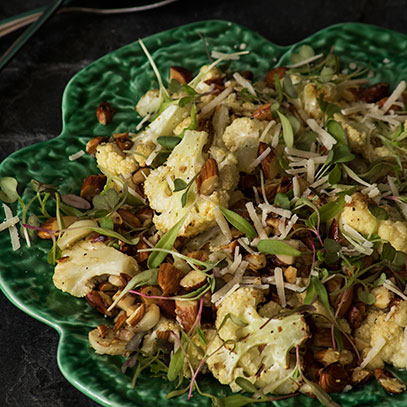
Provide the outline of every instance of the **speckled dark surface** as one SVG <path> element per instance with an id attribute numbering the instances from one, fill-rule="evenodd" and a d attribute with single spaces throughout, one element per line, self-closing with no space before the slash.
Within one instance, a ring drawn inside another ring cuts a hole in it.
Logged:
<path id="1" fill-rule="evenodd" d="M 285 45 L 295 42 L 326 26 L 339 22 L 354 21 L 369 23 L 407 33 L 407 1 L 343 0 L 339 3 L 331 1 L 286 1 L 258 0 L 254 2 L 241 1 L 209 0 L 200 3 L 189 0 L 181 0 L 160 9 L 136 14 L 109 16 L 81 15 L 55 15 L 0 75 L 0 161 L 12 152 L 22 147 L 54 137 L 61 132 L 61 99 L 63 90 L 71 76 L 83 67 L 108 52 L 137 39 L 169 28 L 195 21 L 207 19 L 225 19 L 244 25 L 276 43 Z M 16 308 L 0 292 L 0 407 L 96 407 L 96 403 L 87 398 L 67 382 L 59 372 L 56 362 L 57 333 L 50 328 L 27 316 Z M 47 1 L 31 0 L 2 0 L 0 4 L 0 19 L 43 5 Z M 4 51 L 18 35 L 14 34 L 0 39 L 0 54 Z M 122 2 L 112 0 L 111 5 L 118 7 Z"/>

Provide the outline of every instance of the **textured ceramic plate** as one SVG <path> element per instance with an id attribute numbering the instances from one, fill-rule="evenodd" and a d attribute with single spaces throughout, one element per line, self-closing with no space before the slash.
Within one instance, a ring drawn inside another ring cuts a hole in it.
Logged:
<path id="1" fill-rule="evenodd" d="M 134 406 L 206 406 L 210 404 L 208 399 L 196 396 L 189 402 L 183 397 L 168 401 L 164 397 L 173 387 L 159 379 L 151 379 L 146 375 L 140 378 L 135 390 L 130 387 L 131 379 L 120 372 L 121 357 L 96 356 L 87 343 L 87 332 L 105 320 L 83 301 L 61 292 L 52 285 L 52 269 L 47 263 L 48 242 L 38 242 L 34 249 L 23 248 L 16 253 L 12 251 L 7 232 L 0 236 L 1 257 L 0 262 L 1 273 L 0 285 L 6 296 L 17 306 L 28 314 L 53 327 L 59 332 L 58 362 L 63 375 L 79 390 L 102 405 L 127 407 Z M 68 156 L 84 148 L 89 138 L 96 136 L 110 136 L 113 132 L 134 131 L 140 119 L 135 113 L 134 107 L 138 99 L 155 84 L 154 75 L 138 43 L 132 43 L 103 57 L 78 73 L 68 84 L 63 97 L 63 132 L 55 139 L 26 148 L 11 155 L 0 166 L 0 176 L 17 176 L 20 185 L 26 185 L 31 178 L 60 185 L 63 193 L 78 193 L 81 178 L 96 171 L 93 159 L 87 156 L 73 162 L 68 161 Z M 299 44 L 286 47 L 278 46 L 247 29 L 231 23 L 220 21 L 205 21 L 170 30 L 150 37 L 144 40 L 165 78 L 171 65 L 182 65 L 195 72 L 208 61 L 199 33 L 204 35 L 211 50 L 233 52 L 244 47 L 252 52 L 238 61 L 233 61 L 232 68 L 238 70 L 251 69 L 258 79 L 275 64 L 283 65 L 289 63 L 289 55 Z M 325 29 L 300 42 L 312 45 L 317 52 L 327 52 L 334 46 L 346 69 L 350 62 L 365 66 L 369 63 L 374 74 L 373 81 L 385 80 L 395 87 L 400 79 L 407 79 L 407 36 L 372 26 L 356 24 L 340 24 Z M 363 388 L 333 397 L 344 406 L 384 406 L 401 407 L 407 405 L 407 395 L 390 397 L 374 383 Z M 100 126 L 95 118 L 95 108 L 103 100 L 110 101 L 118 111 L 108 126 Z M 216 394 L 228 394 L 229 390 L 209 377 L 202 380 L 202 388 Z M 317 401 L 301 396 L 275 404 L 282 406 L 319 406 Z M 30 197 L 31 191 L 20 191 L 26 200 Z"/>

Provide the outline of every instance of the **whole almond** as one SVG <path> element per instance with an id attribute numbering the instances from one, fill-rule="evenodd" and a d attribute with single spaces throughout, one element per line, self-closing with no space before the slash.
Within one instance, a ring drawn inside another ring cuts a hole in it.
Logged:
<path id="1" fill-rule="evenodd" d="M 391 372 L 381 368 L 375 368 L 374 372 L 376 379 L 379 383 L 388 393 L 393 394 L 399 394 L 403 393 L 406 389 L 406 385 L 393 375 Z"/>
<path id="2" fill-rule="evenodd" d="M 41 228 L 53 231 L 57 231 L 59 228 L 57 218 L 50 218 L 43 222 L 40 226 Z M 66 227 L 67 227 L 74 223 L 78 218 L 74 216 L 64 216 L 62 217 L 65 228 Z M 44 230 L 40 230 L 37 234 L 39 238 L 44 239 L 50 239 L 52 238 L 50 233 Z M 56 232 L 54 236 L 58 236 L 58 232 Z"/>
<path id="3" fill-rule="evenodd" d="M 98 136 L 89 140 L 86 146 L 86 152 L 93 156 L 95 156 L 97 148 L 98 145 L 100 144 L 108 141 L 108 138 L 106 137 Z"/>
<path id="4" fill-rule="evenodd" d="M 123 221 L 131 226 L 131 227 L 136 228 L 140 228 L 141 226 L 141 222 L 137 216 L 131 212 L 125 209 L 121 209 L 121 208 L 117 210 L 117 212 L 121 217 Z"/>
<path id="5" fill-rule="evenodd" d="M 183 301 L 175 300 L 175 312 L 177 316 L 177 320 L 187 333 L 189 332 L 196 320 L 198 312 L 198 301 Z"/>
<path id="6" fill-rule="evenodd" d="M 275 75 L 277 75 L 277 76 L 280 80 L 284 78 L 288 69 L 287 67 L 278 67 L 272 69 L 267 72 L 265 79 L 266 84 L 270 87 L 275 89 Z"/>
<path id="7" fill-rule="evenodd" d="M 219 178 L 217 164 L 215 160 L 210 158 L 205 161 L 197 178 L 196 179 L 196 183 L 198 192 L 203 195 L 208 195 L 212 194 L 219 184 Z"/>
<path id="8" fill-rule="evenodd" d="M 91 175 L 85 178 L 83 181 L 80 192 L 80 196 L 86 200 L 90 201 L 97 195 L 101 193 L 106 183 L 106 179 L 107 179 L 105 175 L 97 174 L 99 175 Z"/>
<path id="9" fill-rule="evenodd" d="M 271 104 L 269 103 L 265 103 L 267 104 L 264 104 L 259 107 L 253 112 L 252 117 L 259 120 L 270 120 L 272 119 L 271 110 Z"/>
<path id="10" fill-rule="evenodd" d="M 191 72 L 187 69 L 183 67 L 179 66 L 171 66 L 170 69 L 170 81 L 173 79 L 177 80 L 178 82 L 182 84 L 186 84 L 190 82 L 191 81 L 193 77 Z"/>
<path id="11" fill-rule="evenodd" d="M 346 370 L 340 363 L 336 362 L 329 365 L 322 370 L 320 376 L 319 383 L 322 388 L 328 393 L 337 392 L 342 392 L 345 387 L 349 384 L 350 380 L 349 376 Z"/>
<path id="12" fill-rule="evenodd" d="M 186 290 L 189 291 L 193 291 L 201 287 L 205 284 L 206 280 L 206 276 L 204 273 L 197 270 L 192 270 L 184 276 L 180 281 L 180 286 Z"/>
<path id="13" fill-rule="evenodd" d="M 96 112 L 96 116 L 100 124 L 105 125 L 109 124 L 111 121 L 114 115 L 115 111 L 109 102 L 103 102 L 97 107 Z"/>
<path id="14" fill-rule="evenodd" d="M 157 281 L 162 291 L 169 295 L 171 295 L 177 292 L 180 286 L 180 280 L 182 279 L 183 275 L 182 271 L 178 269 L 169 263 L 162 263 L 159 268 Z"/>

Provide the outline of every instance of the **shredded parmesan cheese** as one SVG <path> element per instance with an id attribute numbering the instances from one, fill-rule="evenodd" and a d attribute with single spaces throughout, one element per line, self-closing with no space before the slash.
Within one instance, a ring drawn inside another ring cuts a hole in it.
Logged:
<path id="1" fill-rule="evenodd" d="M 294 176 L 292 180 L 293 182 L 293 190 L 294 196 L 295 198 L 299 198 L 301 193 L 300 186 L 297 176 Z"/>
<path id="2" fill-rule="evenodd" d="M 1 232 L 17 224 L 20 220 L 18 216 L 15 216 L 7 220 L 0 224 L 0 232 Z"/>
<path id="3" fill-rule="evenodd" d="M 80 158 L 84 155 L 85 155 L 85 151 L 81 150 L 79 150 L 79 151 L 73 154 L 68 157 L 70 161 L 74 161 Z"/>
<path id="4" fill-rule="evenodd" d="M 278 123 L 275 128 L 271 144 L 272 147 L 275 148 L 278 146 L 280 133 L 281 133 L 282 126 L 281 123 Z"/>
<path id="5" fill-rule="evenodd" d="M 231 241 L 232 237 L 231 231 L 227 222 L 219 208 L 220 207 L 215 207 L 214 210 L 215 219 L 221 231 L 224 235 L 228 243 Z"/>
<path id="6" fill-rule="evenodd" d="M 289 68 L 296 68 L 305 65 L 323 57 L 323 54 L 321 53 L 316 55 L 315 55 L 302 61 L 295 64 L 289 65 L 286 66 Z"/>
<path id="7" fill-rule="evenodd" d="M 270 146 L 269 148 L 268 146 L 265 151 L 262 153 L 254 160 L 252 162 L 249 166 L 249 168 L 254 168 L 258 165 L 270 154 L 271 150 Z"/>
<path id="8" fill-rule="evenodd" d="M 390 310 L 386 315 L 386 316 L 384 320 L 386 323 L 389 320 L 396 310 L 396 306 L 394 304 L 390 309 Z"/>
<path id="9" fill-rule="evenodd" d="M 306 122 L 313 132 L 314 131 L 319 136 L 319 140 L 322 145 L 324 145 L 327 150 L 331 150 L 333 146 L 337 143 L 336 139 L 333 137 L 325 130 L 313 119 L 308 119 Z"/>
<path id="10" fill-rule="evenodd" d="M 204 116 L 209 113 L 219 105 L 228 95 L 232 93 L 233 89 L 230 87 L 231 88 L 227 88 L 223 91 L 211 101 L 202 108 L 201 113 Z"/>
<path id="11" fill-rule="evenodd" d="M 401 96 L 403 92 L 406 88 L 406 83 L 405 81 L 401 81 L 393 92 L 388 99 L 387 99 L 382 108 L 383 113 L 387 112 L 389 109 L 397 99 Z"/>
<path id="12" fill-rule="evenodd" d="M 254 208 L 253 202 L 249 202 L 245 204 L 248 211 L 250 217 L 254 224 L 254 226 L 258 234 L 261 239 L 267 239 L 268 237 L 258 216 Z"/>
<path id="13" fill-rule="evenodd" d="M 400 297 L 405 300 L 407 300 L 407 296 L 400 291 L 390 280 L 386 279 L 383 284 L 383 288 L 384 287 L 396 294 Z"/>
<path id="14" fill-rule="evenodd" d="M 141 129 L 143 127 L 144 123 L 148 121 L 150 118 L 152 114 L 150 113 L 148 113 L 140 122 L 136 127 L 136 129 L 137 131 Z"/>
<path id="15" fill-rule="evenodd" d="M 146 166 L 150 166 L 154 160 L 157 156 L 162 147 L 162 146 L 158 144 L 154 150 L 148 157 L 145 162 Z"/>
<path id="16" fill-rule="evenodd" d="M 243 88 L 247 89 L 250 94 L 254 96 L 257 96 L 255 91 L 251 83 L 241 76 L 240 73 L 236 72 L 233 75 L 233 76 L 237 83 L 243 87 Z"/>
<path id="17" fill-rule="evenodd" d="M 277 292 L 280 302 L 281 305 L 284 309 L 286 306 L 286 299 L 284 287 L 283 273 L 281 268 L 277 266 L 274 270 L 275 281 L 277 290 Z"/>
<path id="18" fill-rule="evenodd" d="M 12 245 L 12 247 L 14 251 L 18 250 L 21 246 L 19 238 L 18 230 L 17 229 L 16 224 L 15 224 L 8 227 Z M 3 203 L 3 207 L 5 214 L 6 218 L 6 222 L 10 221 L 14 218 L 13 214 L 11 210 L 7 205 Z"/>
<path id="19" fill-rule="evenodd" d="M 262 133 L 259 140 L 263 143 L 266 138 L 268 133 L 272 126 L 275 125 L 276 122 L 273 120 L 271 120 L 267 125 L 266 127 Z M 278 145 L 278 141 L 277 139 L 277 143 Z M 280 127 L 281 129 L 281 124 Z M 274 145 L 273 147 L 275 147 Z"/>
<path id="20" fill-rule="evenodd" d="M 256 254 L 256 252 L 249 246 L 249 242 L 247 238 L 240 238 L 239 237 L 238 242 L 249 254 Z"/>
<path id="21" fill-rule="evenodd" d="M 360 366 L 361 368 L 365 368 L 373 359 L 380 351 L 386 343 L 386 341 L 384 337 L 383 336 L 379 336 L 375 344 L 374 345 L 367 354 L 365 358 L 362 362 Z"/>
<path id="22" fill-rule="evenodd" d="M 362 185 L 366 186 L 367 187 L 371 187 L 372 185 L 368 183 L 359 177 L 354 171 L 344 164 L 342 165 L 345 170 L 345 171 L 350 178 L 351 178 Z"/>
<path id="23" fill-rule="evenodd" d="M 285 152 L 290 155 L 298 157 L 307 158 L 316 157 L 320 157 L 320 155 L 316 153 L 307 151 L 301 150 L 295 148 L 289 147 L 285 147 Z"/>
<path id="24" fill-rule="evenodd" d="M 292 213 L 291 212 L 290 210 L 285 209 L 273 206 L 274 205 L 268 204 L 260 204 L 259 207 L 261 210 L 267 212 L 267 214 L 271 212 L 276 214 L 285 218 L 290 218 Z"/>

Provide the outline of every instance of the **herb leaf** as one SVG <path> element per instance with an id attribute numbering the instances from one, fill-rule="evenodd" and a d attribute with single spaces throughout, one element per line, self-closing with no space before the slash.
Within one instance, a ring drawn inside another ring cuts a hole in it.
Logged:
<path id="1" fill-rule="evenodd" d="M 19 196 L 17 190 L 18 183 L 16 179 L 12 177 L 2 177 L 4 178 L 0 178 L 0 200 L 6 203 L 13 203 L 17 200 Z"/>
<path id="2" fill-rule="evenodd" d="M 341 169 L 339 165 L 337 164 L 336 163 L 334 167 L 329 174 L 328 178 L 328 182 L 332 185 L 338 184 L 340 182 L 342 175 Z"/>
<path id="3" fill-rule="evenodd" d="M 95 196 L 92 200 L 93 205 L 96 210 L 106 210 L 110 211 L 116 207 L 120 200 L 120 198 L 118 194 L 114 189 L 110 188 L 104 194 L 103 192 L 100 194 Z"/>
<path id="4" fill-rule="evenodd" d="M 333 218 L 341 212 L 345 206 L 346 202 L 345 203 L 344 197 L 339 197 L 336 201 L 330 202 L 326 204 L 319 208 L 319 211 L 320 223 L 324 223 Z M 314 224 L 316 224 L 317 220 L 317 213 L 314 212 L 309 218 L 310 221 L 315 222 Z"/>
<path id="5" fill-rule="evenodd" d="M 244 327 L 248 325 L 249 324 L 243 321 L 235 315 L 231 313 L 227 313 L 229 314 L 226 314 L 221 323 L 217 329 L 218 333 L 220 331 L 227 321 L 229 319 L 236 325 L 241 326 L 239 327 Z"/>
<path id="6" fill-rule="evenodd" d="M 184 361 L 184 354 L 182 348 L 180 347 L 171 357 L 170 363 L 169 364 L 167 376 L 169 381 L 175 381 L 178 376 L 181 372 L 183 367 Z"/>
<path id="7" fill-rule="evenodd" d="M 327 123 L 327 129 L 330 134 L 336 139 L 338 143 L 345 144 L 346 144 L 346 139 L 344 130 L 340 124 L 335 120 L 334 119 L 330 119 Z"/>
<path id="8" fill-rule="evenodd" d="M 282 125 L 283 133 L 283 138 L 285 143 L 287 147 L 293 147 L 294 143 L 294 134 L 292 126 L 290 122 L 287 117 L 283 114 L 281 112 L 277 111 L 277 113 L 280 119 Z"/>
<path id="9" fill-rule="evenodd" d="M 359 300 L 368 305 L 372 305 L 375 303 L 376 299 L 376 297 L 371 293 L 367 290 L 361 290 L 357 293 Z"/>
<path id="10" fill-rule="evenodd" d="M 235 212 L 223 207 L 219 207 L 220 210 L 225 217 L 228 222 L 237 229 L 245 234 L 248 238 L 253 239 L 257 236 L 257 233 L 253 226 L 245 219 L 241 216 Z"/>
<path id="11" fill-rule="evenodd" d="M 188 186 L 188 184 L 183 180 L 179 178 L 176 178 L 174 181 L 174 188 L 173 192 L 176 192 L 181 191 L 187 188 Z"/>
<path id="12" fill-rule="evenodd" d="M 287 195 L 280 192 L 278 192 L 275 197 L 274 202 L 274 203 L 284 209 L 288 209 L 289 210 L 291 205 L 290 204 L 290 200 Z"/>
<path id="13" fill-rule="evenodd" d="M 181 139 L 180 137 L 174 136 L 161 136 L 157 138 L 157 142 L 162 146 L 165 148 L 170 150 L 180 143 Z"/>
<path id="14" fill-rule="evenodd" d="M 298 97 L 298 93 L 296 89 L 291 80 L 290 75 L 285 75 L 284 79 L 283 80 L 283 87 L 286 93 L 289 97 L 294 99 Z"/>
<path id="15" fill-rule="evenodd" d="M 252 393 L 258 392 L 256 386 L 247 379 L 243 377 L 237 377 L 235 380 L 236 384 L 238 384 L 244 391 Z"/>
<path id="16" fill-rule="evenodd" d="M 172 247 L 177 237 L 179 231 L 183 225 L 188 214 L 186 214 L 170 229 L 163 235 L 154 248 L 159 248 L 164 249 L 171 250 Z M 168 254 L 164 252 L 154 251 L 149 256 L 147 263 L 149 269 L 153 269 L 158 267 L 164 260 L 167 255 Z"/>
<path id="17" fill-rule="evenodd" d="M 329 301 L 328 294 L 324 285 L 316 276 L 312 277 L 312 283 L 316 293 L 325 309 L 329 312 L 332 313 L 330 303 Z"/>
<path id="18" fill-rule="evenodd" d="M 370 204 L 368 206 L 369 211 L 375 216 L 377 220 L 386 220 L 388 219 L 388 215 L 385 209 L 381 207 Z"/>
<path id="19" fill-rule="evenodd" d="M 128 239 L 122 235 L 112 230 L 102 227 L 90 227 L 89 229 L 97 233 L 120 240 L 127 244 L 131 245 L 135 245 L 139 242 L 139 238 Z"/>
<path id="20" fill-rule="evenodd" d="M 257 249 L 262 253 L 277 255 L 288 255 L 296 257 L 302 255 L 301 251 L 294 248 L 287 243 L 280 240 L 269 239 L 267 240 L 260 240 L 257 245 Z"/>

